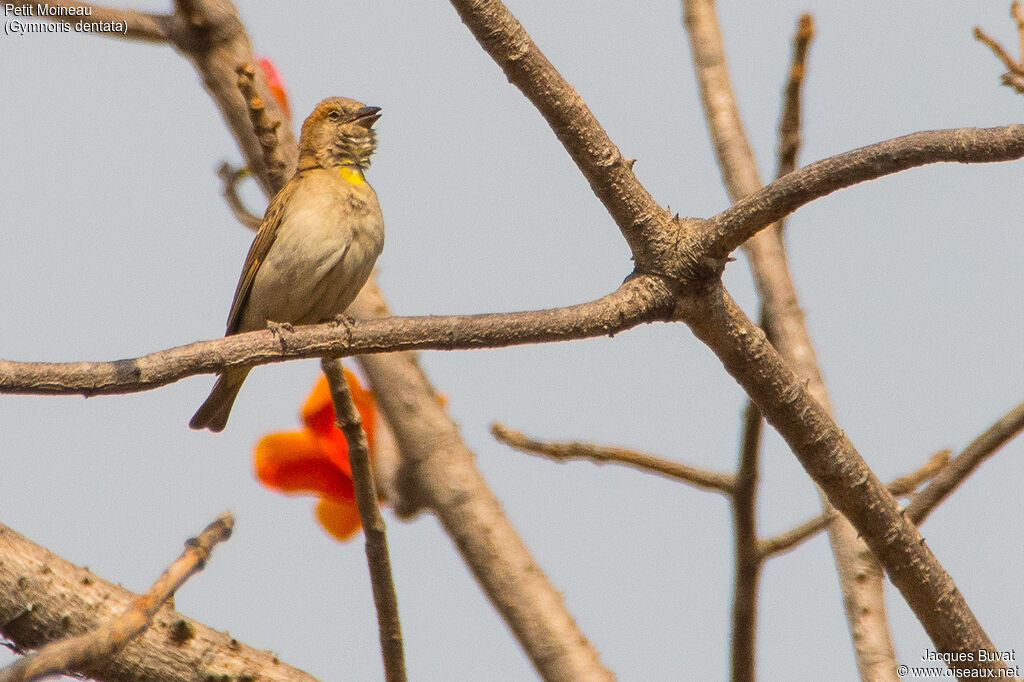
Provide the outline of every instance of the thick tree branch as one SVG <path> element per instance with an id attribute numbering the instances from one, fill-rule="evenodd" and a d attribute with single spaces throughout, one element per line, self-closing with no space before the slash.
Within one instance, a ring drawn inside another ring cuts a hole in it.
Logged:
<path id="1" fill-rule="evenodd" d="M 39 648 L 60 637 L 93 632 L 116 621 L 139 597 L 120 586 L 105 580 L 33 543 L 11 529 L 0 525 L 0 634 L 21 650 Z M 153 617 L 151 626 L 138 638 L 116 653 L 93 660 L 78 670 L 90 678 L 112 682 L 135 682 L 140 679 L 191 682 L 197 679 L 239 680 L 248 678 L 278 682 L 316 682 L 311 676 L 280 661 L 270 652 L 254 649 L 164 606 Z"/>
<path id="2" fill-rule="evenodd" d="M 135 598 L 123 614 L 113 620 L 87 633 L 54 641 L 0 670 L 0 682 L 26 682 L 54 675 L 76 671 L 112 656 L 138 637 L 149 628 L 156 613 L 190 577 L 204 568 L 216 544 L 229 539 L 235 521 L 228 512 L 220 516 L 198 536 L 188 541 L 184 552 L 160 577 L 147 592 Z"/>
<path id="3" fill-rule="evenodd" d="M 616 463 L 681 481 L 704 489 L 731 494 L 734 486 L 734 476 L 727 474 L 690 466 L 627 448 L 615 447 L 575 441 L 565 442 L 552 442 L 535 440 L 514 429 L 496 423 L 491 425 L 491 432 L 494 437 L 515 449 L 528 453 L 541 455 L 563 463 L 573 459 L 588 459 L 598 464 Z"/>
<path id="4" fill-rule="evenodd" d="M 390 682 L 403 682 L 407 680 L 397 599 L 390 562 L 385 523 L 379 508 L 378 497 L 368 453 L 368 446 L 361 419 L 351 396 L 341 360 L 324 357 L 321 362 L 322 369 L 328 380 L 338 425 L 346 439 L 356 501 L 365 537 L 365 546 L 378 622 L 379 633 L 386 680 Z"/>
<path id="5" fill-rule="evenodd" d="M 720 284 L 690 299 L 679 310 L 696 335 L 717 353 L 725 367 L 748 393 L 769 422 L 779 431 L 810 476 L 819 484 L 833 506 L 850 520 L 882 565 L 940 651 L 974 651 L 995 649 L 954 583 L 923 540 L 916 527 L 902 514 L 896 501 L 863 460 L 851 442 L 764 337 L 764 333 L 749 320 Z M 964 663 L 968 667 L 1004 669 L 1003 663 L 974 661 Z"/>
<path id="6" fill-rule="evenodd" d="M 269 364 L 290 359 L 379 353 L 418 349 L 494 348 L 531 343 L 612 335 L 642 323 L 669 319 L 673 304 L 671 294 L 657 278 L 642 275 L 625 282 L 616 292 L 591 302 L 569 307 L 520 313 L 364 319 L 342 327 L 332 323 L 296 327 L 293 333 L 275 334 L 267 330 L 190 344 L 130 359 L 107 362 L 40 363 L 0 360 L 0 393 L 97 395 L 127 393 L 156 388 L 192 375 L 217 372 L 228 366 Z"/>

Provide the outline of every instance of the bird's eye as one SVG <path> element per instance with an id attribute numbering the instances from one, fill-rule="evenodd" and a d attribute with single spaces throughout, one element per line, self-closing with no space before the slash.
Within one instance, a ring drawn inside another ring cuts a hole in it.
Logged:
<path id="1" fill-rule="evenodd" d="M 337 121 L 341 120 L 342 116 L 341 111 L 333 110 L 328 114 L 328 118 L 332 121 Z"/>

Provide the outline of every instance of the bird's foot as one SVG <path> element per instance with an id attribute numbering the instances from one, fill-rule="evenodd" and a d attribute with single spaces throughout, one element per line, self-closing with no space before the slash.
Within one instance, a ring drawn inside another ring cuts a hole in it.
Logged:
<path id="1" fill-rule="evenodd" d="M 355 319 L 343 313 L 338 315 L 334 318 L 333 323 L 336 327 L 343 328 L 346 330 L 347 342 L 351 345 L 352 334 L 355 324 Z"/>
<path id="2" fill-rule="evenodd" d="M 281 346 L 282 350 L 286 350 L 286 336 L 290 335 L 294 333 L 294 328 L 292 324 L 287 322 L 281 322 L 281 323 L 268 320 L 267 323 L 267 327 L 278 340 Z"/>

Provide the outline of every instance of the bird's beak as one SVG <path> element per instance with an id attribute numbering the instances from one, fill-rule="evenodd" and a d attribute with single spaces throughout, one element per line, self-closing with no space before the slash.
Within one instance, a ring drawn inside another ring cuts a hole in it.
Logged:
<path id="1" fill-rule="evenodd" d="M 364 106 L 357 111 L 354 122 L 368 129 L 372 127 L 375 122 L 380 118 L 380 114 L 381 108 L 373 106 Z"/>

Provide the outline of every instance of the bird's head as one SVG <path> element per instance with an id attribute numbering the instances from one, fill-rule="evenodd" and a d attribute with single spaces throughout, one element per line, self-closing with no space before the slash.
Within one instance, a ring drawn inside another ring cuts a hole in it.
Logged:
<path id="1" fill-rule="evenodd" d="M 333 97 L 322 100 L 303 123 L 300 138 L 300 158 L 316 159 L 317 164 L 324 167 L 339 166 L 352 166 L 363 170 L 369 166 L 371 157 L 377 146 L 376 134 L 372 127 L 380 117 L 380 108 L 366 105 L 351 99 L 340 97 Z"/>

